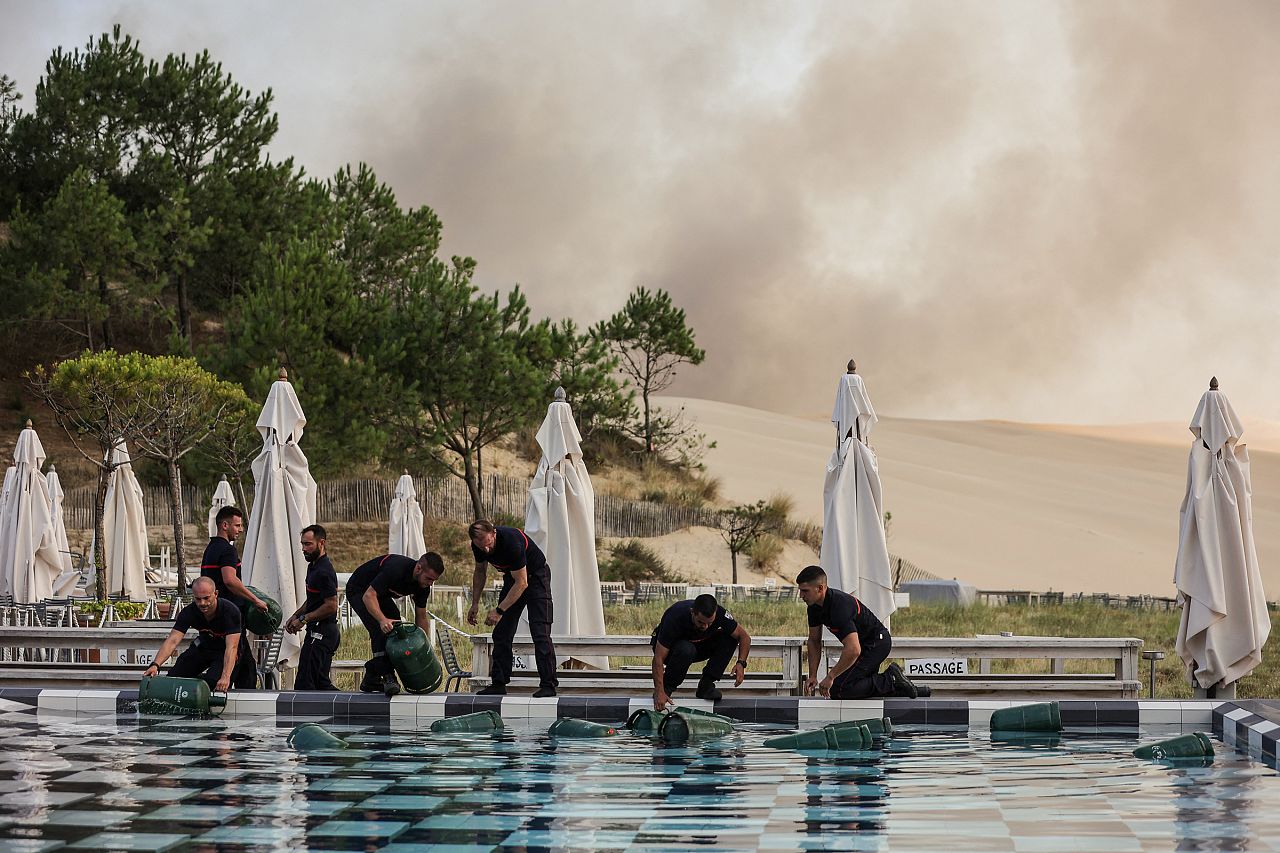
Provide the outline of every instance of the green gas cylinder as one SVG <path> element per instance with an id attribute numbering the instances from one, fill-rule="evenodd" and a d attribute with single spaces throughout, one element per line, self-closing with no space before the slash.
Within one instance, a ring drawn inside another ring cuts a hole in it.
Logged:
<path id="1" fill-rule="evenodd" d="M 399 621 L 387 636 L 386 654 L 406 690 L 412 693 L 428 693 L 438 689 L 443 679 L 441 667 L 424 632 L 415 625 Z"/>
<path id="2" fill-rule="evenodd" d="M 683 743 L 689 741 L 719 737 L 733 732 L 734 728 L 732 721 L 725 717 L 711 714 L 689 714 L 677 711 L 671 713 L 661 722 L 658 733 L 663 740 L 670 744 Z"/>
<path id="3" fill-rule="evenodd" d="M 837 728 L 866 726 L 873 737 L 887 737 L 892 735 L 893 727 L 890 718 L 884 717 L 841 722 L 829 724 L 826 728 Z"/>
<path id="4" fill-rule="evenodd" d="M 628 729 L 637 734 L 654 735 L 668 712 L 649 709 L 637 709 L 629 718 L 626 724 Z"/>
<path id="5" fill-rule="evenodd" d="M 211 708 L 224 708 L 228 699 L 224 696 L 212 695 L 207 683 L 201 679 L 156 676 L 142 678 L 138 692 L 138 708 L 145 713 L 168 714 L 208 714 Z"/>
<path id="6" fill-rule="evenodd" d="M 864 749 L 872 747 L 874 738 L 866 724 L 856 725 L 846 723 L 828 725 L 820 729 L 799 732 L 764 740 L 764 746 L 777 749 L 814 750 Z"/>
<path id="7" fill-rule="evenodd" d="M 430 728 L 433 733 L 484 733 L 503 730 L 504 726 L 503 720 L 497 712 L 489 710 L 452 717 L 441 718 L 432 722 Z"/>
<path id="8" fill-rule="evenodd" d="M 616 728 L 612 726 L 574 718 L 559 718 L 549 727 L 548 734 L 553 737 L 570 738 L 596 738 L 617 736 L 618 732 Z"/>
<path id="9" fill-rule="evenodd" d="M 1038 703 L 999 709 L 991 715 L 990 727 L 992 731 L 1013 732 L 1057 732 L 1062 730 L 1062 725 L 1059 706 L 1056 702 Z"/>
<path id="10" fill-rule="evenodd" d="M 255 587 L 246 585 L 247 589 L 268 605 L 265 613 L 254 606 L 247 604 L 245 615 L 245 627 L 254 634 L 261 636 L 270 636 L 279 628 L 282 620 L 282 611 L 279 603 Z"/>
<path id="11" fill-rule="evenodd" d="M 287 744 L 300 751 L 306 751 L 322 749 L 348 749 L 348 744 L 344 740 L 331 733 L 316 723 L 307 723 L 296 726 L 287 737 Z"/>
<path id="12" fill-rule="evenodd" d="M 1195 758 L 1212 757 L 1214 753 L 1213 745 L 1206 733 L 1197 732 L 1138 747 L 1133 753 L 1135 757 L 1142 759 Z"/>

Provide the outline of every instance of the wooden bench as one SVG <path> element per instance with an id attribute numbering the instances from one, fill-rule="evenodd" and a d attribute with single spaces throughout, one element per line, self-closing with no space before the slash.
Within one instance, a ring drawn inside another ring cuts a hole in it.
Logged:
<path id="1" fill-rule="evenodd" d="M 735 688 L 731 677 L 721 679 L 716 685 L 725 692 L 746 695 L 792 695 L 799 680 L 800 638 L 752 638 L 751 657 L 753 663 L 762 659 L 782 659 L 781 671 L 749 670 L 742 686 Z M 604 669 L 559 669 L 560 692 L 569 693 L 580 691 L 606 695 L 647 695 L 654 689 L 649 665 Z M 653 658 L 649 636 L 614 636 L 553 639 L 558 657 L 630 657 Z M 473 688 L 489 686 L 492 635 L 472 635 L 473 652 L 470 683 Z M 512 693 L 531 692 L 538 688 L 538 676 L 518 669 L 507 688 Z M 534 653 L 532 640 L 518 639 L 512 644 L 516 656 L 530 656 Z M 701 664 L 694 663 L 682 688 L 691 695 L 696 685 Z"/>
<path id="2" fill-rule="evenodd" d="M 893 659 L 915 658 L 1049 660 L 1050 673 L 923 676 L 912 679 L 931 688 L 939 698 L 1138 698 L 1141 688 L 1137 673 L 1143 640 L 1133 638 L 996 637 L 960 638 L 895 637 Z M 775 695 L 800 695 L 808 669 L 803 667 L 805 637 L 752 637 L 751 659 L 781 658 L 781 672 L 750 671 L 742 688 L 733 688 L 731 679 L 722 679 L 717 686 L 726 691 L 745 691 Z M 648 667 L 606 670 L 558 670 L 561 692 L 581 691 L 643 695 L 653 690 Z M 652 658 L 648 636 L 610 636 L 604 637 L 554 638 L 558 656 L 603 656 Z M 472 687 L 489 685 L 492 635 L 473 635 Z M 507 688 L 515 693 L 537 689 L 537 675 L 517 670 Z M 1064 660 L 1102 660 L 1104 671 L 1066 674 Z M 519 639 L 512 645 L 517 656 L 532 655 L 533 642 Z M 829 635 L 824 642 L 824 657 L 833 661 L 840 648 Z M 698 670 L 696 663 L 689 673 L 694 679 Z M 825 672 L 825 661 L 818 670 Z"/>

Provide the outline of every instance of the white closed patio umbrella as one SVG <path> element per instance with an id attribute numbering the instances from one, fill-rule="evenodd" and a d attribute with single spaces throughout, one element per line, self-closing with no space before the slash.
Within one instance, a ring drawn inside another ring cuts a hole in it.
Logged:
<path id="1" fill-rule="evenodd" d="M 124 441 L 119 440 L 112 452 L 112 463 L 116 466 L 110 473 L 106 492 L 103 525 L 108 594 L 122 594 L 132 601 L 145 601 L 147 597 L 145 574 L 149 559 L 149 552 L 143 504 L 143 493 L 131 466 L 130 456 Z"/>
<path id="2" fill-rule="evenodd" d="M 234 505 L 234 496 L 227 478 L 223 474 L 216 488 L 211 501 L 211 505 L 208 515 L 208 534 L 210 538 L 218 535 L 216 521 L 217 514 L 223 507 Z"/>
<path id="3" fill-rule="evenodd" d="M 881 487 L 876 456 L 868 443 L 871 429 L 878 420 L 854 362 L 850 360 L 846 374 L 839 380 L 832 417 L 837 433 L 837 446 L 827 464 L 824 488 L 824 521 L 820 560 L 830 586 L 855 595 L 873 611 L 887 627 L 895 609 L 892 576 L 884 527 Z"/>
<path id="4" fill-rule="evenodd" d="M 526 533 L 546 555 L 552 579 L 553 615 L 552 635 L 566 637 L 601 636 L 606 634 L 595 543 L 594 510 L 594 490 L 582 456 L 581 437 L 562 388 L 558 388 L 536 436 L 543 455 L 530 487 L 526 513 Z M 575 658 L 584 665 L 597 668 L 608 668 L 608 657 Z M 522 618 L 522 627 L 527 632 L 527 613 Z"/>
<path id="5" fill-rule="evenodd" d="M 53 597 L 61 597 L 72 595 L 75 591 L 81 577 L 80 571 L 75 568 L 66 531 L 63 506 L 65 496 L 55 466 L 51 463 L 45 476 L 47 489 L 49 495 L 54 541 L 59 557 L 60 574 L 53 582 Z"/>
<path id="6" fill-rule="evenodd" d="M 1180 511 L 1180 536 L 1174 576 L 1178 600 L 1183 609 L 1175 645 L 1193 687 L 1221 698 L 1234 698 L 1235 683 L 1258 667 L 1271 627 L 1253 538 L 1249 457 L 1245 445 L 1239 442 L 1244 430 L 1215 377 L 1200 401 L 1189 427 L 1195 437 L 1189 455 L 1187 489 Z"/>
<path id="7" fill-rule="evenodd" d="M 6 470 L 0 489 L 0 518 L 3 518 L 8 501 L 8 497 L 16 478 L 17 471 L 15 466 L 9 465 Z M 9 578 L 9 573 L 5 568 L 3 562 L 0 562 L 0 596 L 7 596 L 11 594 L 11 582 Z M 0 554 L 4 553 L 7 537 L 4 525 L 0 525 Z"/>
<path id="8" fill-rule="evenodd" d="M 29 420 L 16 443 L 11 479 L 7 474 L 7 494 L 0 512 L 0 594 L 10 594 L 16 603 L 36 603 L 52 596 L 54 580 L 61 574 L 46 481 L 41 470 L 46 454 Z"/>
<path id="9" fill-rule="evenodd" d="M 398 480 L 389 512 L 389 526 L 388 553 L 408 556 L 418 560 L 426 551 L 423 529 L 424 515 L 418 503 L 412 477 L 406 471 Z"/>
<path id="10" fill-rule="evenodd" d="M 255 481 L 255 497 L 241 556 L 243 579 L 279 603 L 284 614 L 294 614 L 305 597 L 306 562 L 299 545 L 301 530 L 315 522 L 316 483 L 310 474 L 308 462 L 299 445 L 307 419 L 283 368 L 274 382 L 256 426 L 263 438 L 263 449 L 251 465 Z M 301 636 L 284 633 L 279 659 L 296 667 L 301 643 Z"/>

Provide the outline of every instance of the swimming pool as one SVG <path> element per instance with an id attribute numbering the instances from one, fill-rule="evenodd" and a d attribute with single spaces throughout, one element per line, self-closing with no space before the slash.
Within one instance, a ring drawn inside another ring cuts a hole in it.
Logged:
<path id="1" fill-rule="evenodd" d="M 0 848 L 7 851 L 78 850 L 336 850 L 685 849 L 703 847 L 782 850 L 1004 851 L 1280 849 L 1280 782 L 1275 771 L 1216 741 L 1217 757 L 1211 764 L 1171 765 L 1138 761 L 1129 754 L 1138 741 L 1177 734 L 1181 728 L 1064 734 L 1059 740 L 994 743 L 987 731 L 906 725 L 878 751 L 807 755 L 764 749 L 760 742 L 781 727 L 745 724 L 734 736 L 699 747 L 668 748 L 634 736 L 598 741 L 549 740 L 545 720 L 515 720 L 500 737 L 434 736 L 425 732 L 393 732 L 384 724 L 328 724 L 355 747 L 343 753 L 297 754 L 284 744 L 294 720 L 232 718 L 201 721 L 109 715 L 66 717 L 9 711 L 0 714 Z"/>

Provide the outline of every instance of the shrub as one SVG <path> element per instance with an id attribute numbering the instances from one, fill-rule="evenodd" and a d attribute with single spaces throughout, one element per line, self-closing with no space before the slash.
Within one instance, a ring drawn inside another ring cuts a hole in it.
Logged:
<path id="1" fill-rule="evenodd" d="M 623 581 L 632 589 L 640 582 L 667 582 L 674 583 L 683 582 L 683 578 L 672 571 L 662 559 L 649 547 L 634 539 L 613 546 L 609 559 L 600 564 L 600 580 L 610 582 Z"/>

